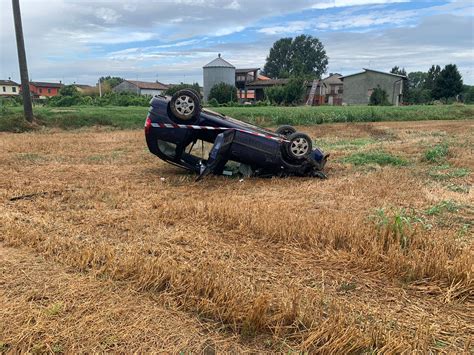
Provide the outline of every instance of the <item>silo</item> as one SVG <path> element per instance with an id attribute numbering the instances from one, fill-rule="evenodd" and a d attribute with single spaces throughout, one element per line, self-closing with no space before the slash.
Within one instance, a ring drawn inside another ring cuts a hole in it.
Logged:
<path id="1" fill-rule="evenodd" d="M 203 76 L 204 96 L 204 100 L 207 101 L 210 91 L 213 86 L 222 82 L 228 84 L 235 86 L 235 67 L 223 59 L 219 53 L 218 57 L 207 64 L 203 68 Z"/>

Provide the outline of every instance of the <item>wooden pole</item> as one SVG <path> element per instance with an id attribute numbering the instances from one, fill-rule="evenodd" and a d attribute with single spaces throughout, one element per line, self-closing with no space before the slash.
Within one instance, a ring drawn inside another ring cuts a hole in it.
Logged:
<path id="1" fill-rule="evenodd" d="M 33 112 L 30 94 L 29 82 L 27 65 L 23 34 L 19 0 L 12 0 L 13 13 L 14 19 L 17 47 L 21 82 L 23 100 L 24 112 L 25 119 L 30 122 L 34 121 L 33 120 Z"/>

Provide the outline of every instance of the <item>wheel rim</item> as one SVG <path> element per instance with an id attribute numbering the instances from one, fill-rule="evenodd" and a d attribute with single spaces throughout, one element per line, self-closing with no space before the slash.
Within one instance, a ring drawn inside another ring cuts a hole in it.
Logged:
<path id="1" fill-rule="evenodd" d="M 299 157 L 303 156 L 307 154 L 309 149 L 309 145 L 308 141 L 304 138 L 296 138 L 291 142 L 290 146 L 290 150 L 294 156 Z"/>
<path id="2" fill-rule="evenodd" d="M 193 99 L 189 96 L 185 95 L 180 95 L 176 100 L 174 105 L 177 112 L 182 115 L 185 116 L 190 116 L 193 112 L 195 107 L 195 103 Z"/>

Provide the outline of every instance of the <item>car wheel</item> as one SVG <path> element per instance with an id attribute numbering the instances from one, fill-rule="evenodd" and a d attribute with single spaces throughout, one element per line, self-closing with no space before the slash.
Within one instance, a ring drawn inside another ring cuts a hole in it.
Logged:
<path id="1" fill-rule="evenodd" d="M 293 159 L 299 160 L 304 158 L 310 154 L 312 150 L 312 140 L 307 134 L 297 132 L 292 134 L 286 139 L 290 140 L 285 145 L 288 156 Z"/>
<path id="2" fill-rule="evenodd" d="M 199 95 L 192 90 L 188 89 L 184 89 L 176 92 L 172 97 L 170 103 L 170 109 L 174 117 L 181 121 L 189 122 L 194 120 L 200 114 L 201 108 L 201 104 Z"/>
<path id="3" fill-rule="evenodd" d="M 279 126 L 276 130 L 276 133 L 283 136 L 288 137 L 292 134 L 295 133 L 296 133 L 296 129 L 293 127 L 289 125 L 281 125 L 283 126 Z"/>

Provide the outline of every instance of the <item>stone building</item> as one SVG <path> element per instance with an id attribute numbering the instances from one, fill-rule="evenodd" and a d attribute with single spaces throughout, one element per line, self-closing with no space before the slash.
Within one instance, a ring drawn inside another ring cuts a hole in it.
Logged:
<path id="1" fill-rule="evenodd" d="M 384 90 L 387 94 L 389 102 L 397 107 L 402 102 L 403 90 L 403 81 L 408 79 L 405 76 L 364 68 L 364 71 L 362 72 L 340 77 L 343 83 L 343 96 L 342 98 L 343 104 L 352 105 L 367 105 L 374 89 L 378 87 Z"/>

